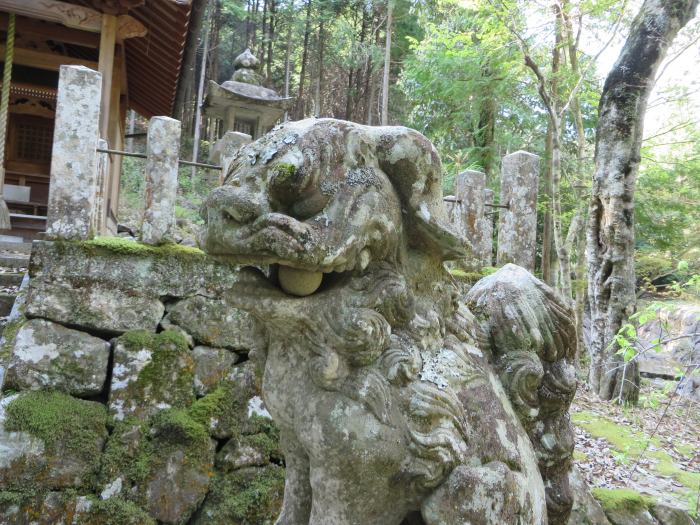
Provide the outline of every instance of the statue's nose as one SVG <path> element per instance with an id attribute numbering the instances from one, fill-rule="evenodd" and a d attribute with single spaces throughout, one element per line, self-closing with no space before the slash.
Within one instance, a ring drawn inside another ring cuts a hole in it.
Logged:
<path id="1" fill-rule="evenodd" d="M 223 186 L 214 190 L 209 196 L 207 200 L 206 206 L 208 214 L 215 213 L 221 214 L 225 219 L 241 224 L 250 223 L 265 212 L 267 208 L 266 203 L 263 202 L 260 196 L 246 191 L 239 187 Z"/>

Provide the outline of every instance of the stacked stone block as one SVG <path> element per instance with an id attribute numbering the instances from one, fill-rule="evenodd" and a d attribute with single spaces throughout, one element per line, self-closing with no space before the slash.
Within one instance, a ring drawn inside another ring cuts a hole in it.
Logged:
<path id="1" fill-rule="evenodd" d="M 236 268 L 210 260 L 199 250 L 172 245 L 156 247 L 125 240 L 100 238 L 90 241 L 37 242 L 30 265 L 30 280 L 22 313 L 8 328 L 0 352 L 0 368 L 7 368 L 0 403 L 0 523 L 17 524 L 30 522 L 41 524 L 65 523 L 211 524 L 272 522 L 280 508 L 285 474 L 276 429 L 259 396 L 259 378 L 248 355 L 264 338 L 252 317 L 226 304 L 226 292 L 237 282 Z"/>

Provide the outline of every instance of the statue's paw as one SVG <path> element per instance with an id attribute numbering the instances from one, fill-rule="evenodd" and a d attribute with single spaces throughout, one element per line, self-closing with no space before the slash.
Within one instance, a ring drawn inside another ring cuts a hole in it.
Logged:
<path id="1" fill-rule="evenodd" d="M 426 525 L 459 524 L 501 525 L 515 523 L 536 524 L 531 515 L 530 502 L 525 500 L 533 496 L 527 496 L 527 481 L 518 473 L 511 471 L 503 462 L 492 462 L 481 467 L 472 467 L 460 466 L 454 469 L 448 479 L 433 492 L 422 504 L 421 512 Z"/>

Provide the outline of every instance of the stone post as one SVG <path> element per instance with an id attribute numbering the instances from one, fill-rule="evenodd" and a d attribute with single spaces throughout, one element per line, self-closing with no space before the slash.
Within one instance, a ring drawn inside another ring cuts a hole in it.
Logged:
<path id="1" fill-rule="evenodd" d="M 455 182 L 455 195 L 458 201 L 456 208 L 460 210 L 460 220 L 458 224 L 459 231 L 472 243 L 473 253 L 466 261 L 467 268 L 474 271 L 478 271 L 482 268 L 483 252 L 483 241 L 485 222 L 483 192 L 485 188 L 485 173 L 472 170 L 467 170 L 457 175 Z"/>
<path id="2" fill-rule="evenodd" d="M 148 129 L 147 142 L 147 156 L 145 172 L 146 184 L 145 196 L 146 200 L 143 221 L 141 229 L 141 240 L 146 243 L 153 244 L 158 244 L 162 242 L 172 240 L 172 230 L 175 223 L 175 207 L 177 192 L 177 182 L 181 123 L 177 120 L 167 117 L 160 116 L 151 118 Z"/>
<path id="3" fill-rule="evenodd" d="M 500 204 L 509 208 L 500 209 L 499 218 L 497 262 L 498 267 L 507 263 L 514 263 L 533 273 L 535 267 L 537 214 L 536 210 L 539 174 L 539 156 L 523 151 L 517 151 L 504 157 L 502 162 L 501 179 L 501 193 Z"/>
<path id="4" fill-rule="evenodd" d="M 231 131 L 227 131 L 222 138 L 217 141 L 212 150 L 211 161 L 222 165 L 220 180 L 221 185 L 227 174 L 230 165 L 239 149 L 253 140 L 250 135 L 239 132 Z"/>
<path id="5" fill-rule="evenodd" d="M 484 217 L 482 233 L 481 262 L 481 268 L 486 267 L 491 267 L 493 264 L 493 220 L 494 208 L 492 207 L 494 200 L 494 192 L 490 189 L 483 189 L 484 211 Z"/>
<path id="6" fill-rule="evenodd" d="M 102 79 L 100 73 L 83 66 L 63 65 L 60 69 L 49 188 L 46 237 L 52 239 L 88 239 L 94 236 L 95 213 L 98 172 L 98 164 L 96 148 L 98 143 Z"/>

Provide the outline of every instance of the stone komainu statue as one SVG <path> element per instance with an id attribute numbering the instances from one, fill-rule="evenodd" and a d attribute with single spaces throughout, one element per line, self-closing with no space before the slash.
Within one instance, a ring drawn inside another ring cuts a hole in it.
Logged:
<path id="1" fill-rule="evenodd" d="M 223 186 L 211 192 L 205 207 L 206 228 L 202 244 L 211 255 L 244 265 L 238 287 L 230 292 L 229 302 L 254 314 L 265 328 L 267 347 L 255 357 L 262 363 L 264 402 L 280 427 L 287 471 L 283 506 L 278 525 L 355 525 L 565 524 L 573 501 L 567 478 L 573 446 L 573 435 L 567 411 L 576 386 L 572 365 L 575 337 L 571 310 L 552 290 L 517 265 L 508 265 L 480 281 L 462 298 L 442 262 L 464 256 L 466 243 L 445 225 L 439 156 L 430 142 L 418 132 L 400 127 L 368 127 L 332 119 L 313 119 L 285 124 L 239 151 Z"/>

